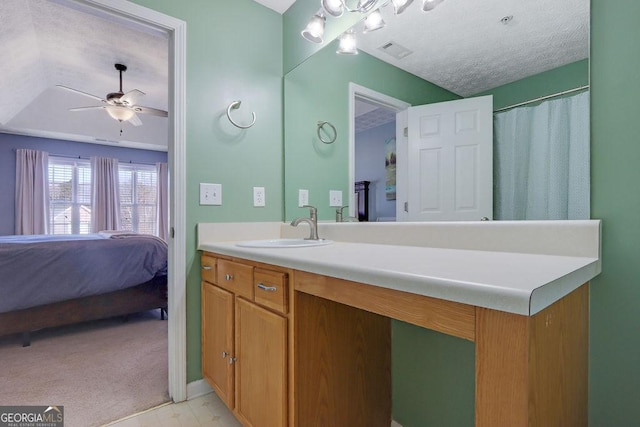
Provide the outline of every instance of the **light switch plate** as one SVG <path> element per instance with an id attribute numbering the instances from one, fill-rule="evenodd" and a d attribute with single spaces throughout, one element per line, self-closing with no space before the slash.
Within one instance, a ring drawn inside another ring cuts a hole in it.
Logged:
<path id="1" fill-rule="evenodd" d="M 330 197 L 330 207 L 341 207 L 342 205 L 342 191 L 336 190 L 330 190 L 329 199 Z"/>
<path id="2" fill-rule="evenodd" d="M 299 189 L 298 207 L 302 207 L 306 205 L 309 205 L 309 191 L 306 189 Z"/>
<path id="3" fill-rule="evenodd" d="M 200 205 L 222 205 L 222 188 L 221 184 L 200 183 Z"/>
<path id="4" fill-rule="evenodd" d="M 263 187 L 253 187 L 253 206 L 256 207 L 263 207 L 266 205 L 265 192 L 265 188 Z"/>

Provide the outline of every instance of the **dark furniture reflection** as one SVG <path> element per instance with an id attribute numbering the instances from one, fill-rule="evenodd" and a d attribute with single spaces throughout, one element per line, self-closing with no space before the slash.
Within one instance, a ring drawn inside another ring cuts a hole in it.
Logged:
<path id="1" fill-rule="evenodd" d="M 355 183 L 355 187 L 356 203 L 358 220 L 362 222 L 363 221 L 369 221 L 369 198 L 368 194 L 370 181 L 359 181 Z"/>

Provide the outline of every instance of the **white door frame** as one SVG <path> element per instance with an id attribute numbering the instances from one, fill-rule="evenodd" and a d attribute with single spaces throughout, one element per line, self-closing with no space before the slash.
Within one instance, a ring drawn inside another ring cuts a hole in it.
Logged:
<path id="1" fill-rule="evenodd" d="M 407 110 L 411 104 L 354 83 L 350 81 L 348 86 L 349 94 L 349 154 L 349 181 L 348 185 L 349 197 L 349 217 L 357 217 L 355 210 L 356 203 L 355 198 L 355 108 L 356 98 L 363 98 L 379 105 L 396 111 L 396 113 Z M 396 134 L 398 134 L 398 126 L 396 126 Z"/>
<path id="2" fill-rule="evenodd" d="M 186 375 L 186 194 L 186 162 L 185 158 L 186 148 L 186 22 L 125 0 L 74 0 L 77 2 L 123 18 L 166 31 L 169 37 L 169 138 L 168 161 L 170 181 L 169 191 L 171 200 L 169 216 L 170 228 L 168 268 L 168 386 L 170 396 L 176 403 L 187 399 Z"/>

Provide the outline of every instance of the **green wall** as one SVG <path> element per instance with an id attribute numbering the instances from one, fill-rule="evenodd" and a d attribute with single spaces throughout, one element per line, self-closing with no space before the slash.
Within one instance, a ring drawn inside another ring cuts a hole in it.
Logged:
<path id="1" fill-rule="evenodd" d="M 493 95 L 493 100 L 494 110 L 499 109 L 522 102 L 584 86 L 589 84 L 589 59 L 584 59 L 552 70 L 535 75 L 486 91 L 473 95 L 476 96 Z"/>
<path id="2" fill-rule="evenodd" d="M 640 140 L 638 133 L 640 111 L 638 75 L 640 68 L 640 25 L 640 1 L 623 1 L 591 0 L 591 89 L 592 217 L 603 219 L 602 274 L 592 282 L 590 297 L 590 422 L 590 426 L 637 426 L 640 422 L 640 265 L 637 258 L 640 251 L 640 194 L 635 188 L 640 182 Z"/>
<path id="3" fill-rule="evenodd" d="M 196 250 L 196 224 L 200 222 L 279 221 L 283 218 L 282 103 L 282 16 L 250 0 L 237 0 L 226 2 L 203 0 L 176 1 L 172 0 L 134 0 L 138 4 L 185 21 L 187 25 L 187 109 L 186 113 L 187 127 L 186 156 L 187 180 L 186 209 L 187 219 L 186 254 L 187 270 L 187 381 L 201 379 L 200 334 L 200 272 L 199 255 Z M 199 206 L 199 182 L 222 183 L 223 206 Z M 226 118 L 226 109 L 233 100 L 242 100 L 242 107 L 236 112 L 238 121 L 249 120 L 251 111 L 256 111 L 257 121 L 252 128 L 242 131 L 232 126 Z M 252 186 L 265 186 L 267 207 L 252 208 Z"/>
<path id="4" fill-rule="evenodd" d="M 329 190 L 343 190 L 343 203 L 347 205 L 348 183 L 349 81 L 414 105 L 457 99 L 456 95 L 362 52 L 352 56 L 335 54 L 337 41 L 318 52 L 285 76 L 284 88 L 285 110 L 284 114 L 285 124 L 285 217 L 287 221 L 307 213 L 297 206 L 298 189 L 309 189 L 309 203 L 317 207 L 319 219 L 330 220 L 335 218 L 335 208 L 329 208 Z M 336 128 L 338 136 L 333 144 L 322 144 L 317 135 L 317 124 L 319 120 L 331 122 Z"/>

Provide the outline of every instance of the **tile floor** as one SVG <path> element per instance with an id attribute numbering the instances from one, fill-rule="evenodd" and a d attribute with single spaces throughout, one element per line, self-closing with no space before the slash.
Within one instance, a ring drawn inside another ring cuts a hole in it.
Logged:
<path id="1" fill-rule="evenodd" d="M 107 425 L 109 427 L 198 427 L 202 426 L 215 427 L 241 427 L 241 425 L 215 393 L 210 393 L 203 396 L 190 400 L 176 404 L 172 403 L 166 404 L 126 418 Z"/>

